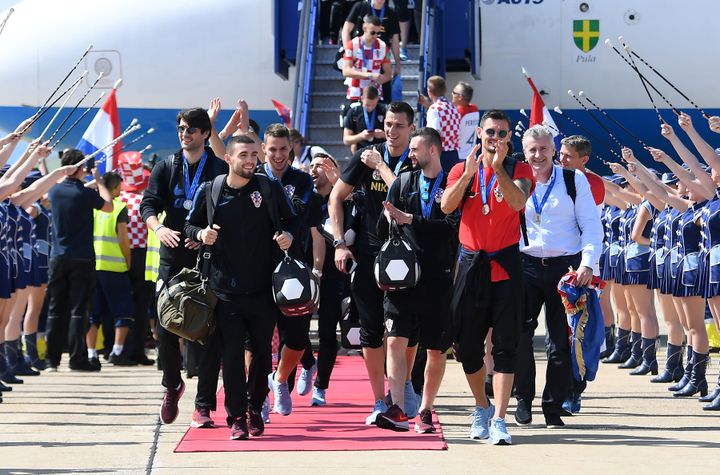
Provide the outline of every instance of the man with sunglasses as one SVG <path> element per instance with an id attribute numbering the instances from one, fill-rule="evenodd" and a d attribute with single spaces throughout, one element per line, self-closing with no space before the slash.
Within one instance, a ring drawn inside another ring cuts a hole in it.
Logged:
<path id="1" fill-rule="evenodd" d="M 212 125 L 207 112 L 199 107 L 180 112 L 177 116 L 178 137 L 181 148 L 178 152 L 157 164 L 153 169 L 140 206 L 141 215 L 148 227 L 161 241 L 158 289 L 184 267 L 191 268 L 195 266 L 199 244 L 183 237 L 182 232 L 186 217 L 192 206 L 192 199 L 200 184 L 212 180 L 215 176 L 229 172 L 227 164 L 215 155 L 206 143 L 211 133 Z M 173 423 L 178 414 L 178 402 L 186 387 L 180 375 L 182 363 L 178 337 L 157 325 L 160 343 L 159 358 L 163 373 L 162 383 L 166 390 L 160 412 L 162 422 L 166 424 Z M 213 401 L 215 394 L 203 394 L 204 378 L 212 378 L 212 375 L 199 374 L 198 393 L 196 399 L 196 409 L 193 415 L 193 425 L 201 427 L 212 427 L 213 423 L 209 413 L 216 408 L 209 406 L 203 401 Z M 214 373 L 215 383 L 206 385 L 213 389 L 218 376 Z M 166 216 L 162 222 L 158 218 L 163 212 Z"/>
<path id="2" fill-rule="evenodd" d="M 342 74 L 346 79 L 344 84 L 348 86 L 345 109 L 351 104 L 361 99 L 363 89 L 371 84 L 379 90 L 381 101 L 383 97 L 382 85 L 390 81 L 392 77 L 392 72 L 390 68 L 390 54 L 386 43 L 377 37 L 381 30 L 381 23 L 378 17 L 370 15 L 365 17 L 363 25 L 363 35 L 356 37 L 345 43 L 344 50 Z"/>
<path id="3" fill-rule="evenodd" d="M 517 343 L 523 316 L 517 296 L 522 287 L 522 273 L 519 248 L 520 232 L 520 214 L 534 186 L 532 171 L 528 165 L 507 157 L 511 126 L 507 113 L 499 110 L 489 110 L 482 116 L 477 133 L 480 140 L 463 163 L 456 164 L 449 173 L 446 189 L 441 201 L 443 211 L 447 214 L 461 208 L 459 235 L 461 246 L 452 302 L 456 350 L 475 400 L 475 406 L 470 433 L 472 439 L 490 439 L 493 444 L 511 444 L 511 438 L 507 431 L 504 420 L 513 384 Z M 493 388 L 496 407 L 490 404 L 485 391 L 484 343 L 488 330 L 492 327 L 494 369 Z"/>

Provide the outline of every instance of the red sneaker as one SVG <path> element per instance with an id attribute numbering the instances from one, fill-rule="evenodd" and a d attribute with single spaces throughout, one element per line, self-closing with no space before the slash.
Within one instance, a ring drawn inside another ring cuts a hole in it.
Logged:
<path id="1" fill-rule="evenodd" d="M 422 434 L 425 433 L 433 433 L 436 431 L 436 427 L 433 425 L 432 416 L 432 412 L 426 408 L 425 410 L 421 411 L 417 418 L 414 426 L 415 432 Z"/>
<path id="2" fill-rule="evenodd" d="M 161 421 L 165 424 L 170 424 L 174 422 L 178 415 L 178 403 L 184 392 L 185 388 L 185 383 L 181 379 L 180 387 L 177 389 L 166 389 L 160 411 L 160 415 Z"/>
<path id="3" fill-rule="evenodd" d="M 254 437 L 261 436 L 264 432 L 264 422 L 261 413 L 253 410 L 248 411 L 249 421 L 248 419 L 249 434 Z"/>
<path id="4" fill-rule="evenodd" d="M 214 428 L 214 422 L 210 415 L 210 409 L 206 407 L 197 407 L 194 412 L 192 417 L 191 426 L 195 428 Z"/>

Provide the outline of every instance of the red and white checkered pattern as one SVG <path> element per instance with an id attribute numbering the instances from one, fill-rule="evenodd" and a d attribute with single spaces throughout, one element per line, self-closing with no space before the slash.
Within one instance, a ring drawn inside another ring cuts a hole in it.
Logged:
<path id="1" fill-rule="evenodd" d="M 431 105 L 430 109 L 435 109 L 439 117 L 440 127 L 439 131 L 442 141 L 443 151 L 459 150 L 459 137 L 461 117 L 459 112 L 455 105 L 447 101 L 446 97 L 442 97 Z"/>
<path id="2" fill-rule="evenodd" d="M 353 68 L 366 72 L 368 71 L 379 74 L 382 74 L 382 65 L 385 63 L 390 63 L 389 53 L 386 43 L 379 39 L 376 39 L 372 48 L 365 48 L 362 42 L 362 36 L 358 36 L 345 45 L 344 60 L 353 60 Z M 372 81 L 368 79 L 348 78 L 343 83 L 348 86 L 347 94 L 347 98 L 356 101 L 361 99 L 362 91 L 367 86 L 372 85 Z M 381 100 L 382 98 L 382 87 L 378 87 Z M 368 63 L 371 63 L 368 69 Z"/>
<path id="3" fill-rule="evenodd" d="M 142 248 L 147 248 L 147 227 L 140 214 L 140 204 L 142 200 L 142 194 L 138 193 L 121 191 L 120 199 L 127 205 L 129 219 L 128 232 L 131 249 Z"/>

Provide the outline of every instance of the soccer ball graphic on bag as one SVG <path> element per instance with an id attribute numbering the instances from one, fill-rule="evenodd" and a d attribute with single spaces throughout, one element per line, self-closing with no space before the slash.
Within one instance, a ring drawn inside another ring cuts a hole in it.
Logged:
<path id="1" fill-rule="evenodd" d="M 400 232 L 394 219 L 390 226 L 390 235 L 379 251 L 374 264 L 374 274 L 378 287 L 384 291 L 396 291 L 414 287 L 420 279 L 421 269 L 415 252 L 412 247 Z"/>
<path id="2" fill-rule="evenodd" d="M 272 277 L 273 297 L 280 311 L 286 316 L 292 317 L 305 315 L 313 313 L 318 309 L 320 298 L 319 282 L 308 267 L 301 261 L 291 258 L 286 250 L 285 256 L 276 267 Z"/>

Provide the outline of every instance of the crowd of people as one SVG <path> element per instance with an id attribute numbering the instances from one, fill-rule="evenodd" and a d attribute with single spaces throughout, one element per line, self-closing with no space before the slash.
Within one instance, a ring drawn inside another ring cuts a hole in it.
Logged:
<path id="1" fill-rule="evenodd" d="M 116 366 L 153 365 L 144 348 L 149 335 L 156 339 L 164 394 L 159 416 L 165 425 L 175 422 L 185 387 L 181 369 L 199 377 L 191 426 L 212 428 L 221 367 L 226 411 L 232 440 L 262 436 L 273 412 L 285 417 L 293 413 L 293 389 L 319 411 L 332 401 L 331 379 L 338 348 L 337 331 L 347 296 L 360 327 L 360 342 L 372 396 L 364 424 L 400 431 L 435 432 L 432 414 L 449 353 L 460 363 L 474 400 L 469 437 L 500 445 L 513 443 L 505 421 L 511 397 L 517 400 L 514 416 L 517 425 L 531 424 L 536 393 L 533 336 L 543 307 L 548 361 L 540 408 L 547 428 L 564 427 L 563 416 L 579 413 L 587 379 L 574 377 L 566 309 L 556 287 L 571 267 L 574 285 L 599 295 L 605 332 L 603 347 L 592 348 L 584 357 L 631 369 L 631 375 L 653 375 L 652 383 L 669 383 L 675 397 L 701 396 L 707 410 L 720 410 L 720 380 L 712 391 L 706 377 L 709 347 L 704 317 L 706 305 L 720 328 L 720 155 L 696 132 L 688 114 L 677 121 L 699 153 L 703 165 L 664 122 L 660 131 L 679 155 L 682 165 L 657 148 L 647 151 L 671 171 L 661 175 L 637 160 L 629 148 L 622 148 L 623 163 L 610 163 L 613 175 L 602 177 L 585 168 L 593 152 L 587 136 L 566 136 L 557 151 L 551 131 L 543 125 L 529 126 L 522 136 L 522 152 L 512 153 L 513 124 L 505 112 L 491 108 L 482 113 L 472 103 L 472 87 L 463 81 L 455 85 L 448 101 L 446 80 L 436 75 L 427 80 L 426 127 L 417 128 L 415 109 L 403 101 L 381 101 L 389 75 L 389 48 L 377 37 L 383 27 L 385 2 L 357 3 L 363 34 L 347 40 L 343 71 L 349 82 L 343 138 L 354 154 L 342 171 L 332 156 L 305 143 L 299 132 L 275 123 L 260 131 L 242 99 L 222 130 L 216 123 L 221 102 L 177 114 L 178 152 L 148 167 L 137 152 L 120 155 L 117 169 L 100 175 L 77 149 L 63 150 L 60 167 L 49 173 L 42 164 L 52 149 L 35 141 L 12 166 L 3 167 L 0 194 L 0 395 L 27 377 L 57 370 L 67 349 L 71 371 L 101 371 L 96 337 L 102 327 L 107 363 Z M 208 285 L 217 297 L 214 332 L 202 345 L 183 340 L 156 322 L 154 297 L 172 277 L 208 258 Z M 272 272 L 285 254 L 308 265 L 320 287 L 317 352 L 309 340 L 313 311 L 297 317 L 284 314 L 273 299 Z M 387 241 L 401 237 L 416 257 L 420 278 L 400 290 L 382 290 L 378 283 L 378 257 Z M 25 122 L 0 142 L 0 165 L 4 165 L 26 131 Z M 661 373 L 657 358 L 659 314 L 668 328 L 667 358 Z M 43 360 L 38 353 L 38 330 L 44 319 L 47 351 Z M 273 335 L 279 336 L 279 361 L 273 362 Z M 709 127 L 720 134 L 720 117 L 711 117 Z"/>

